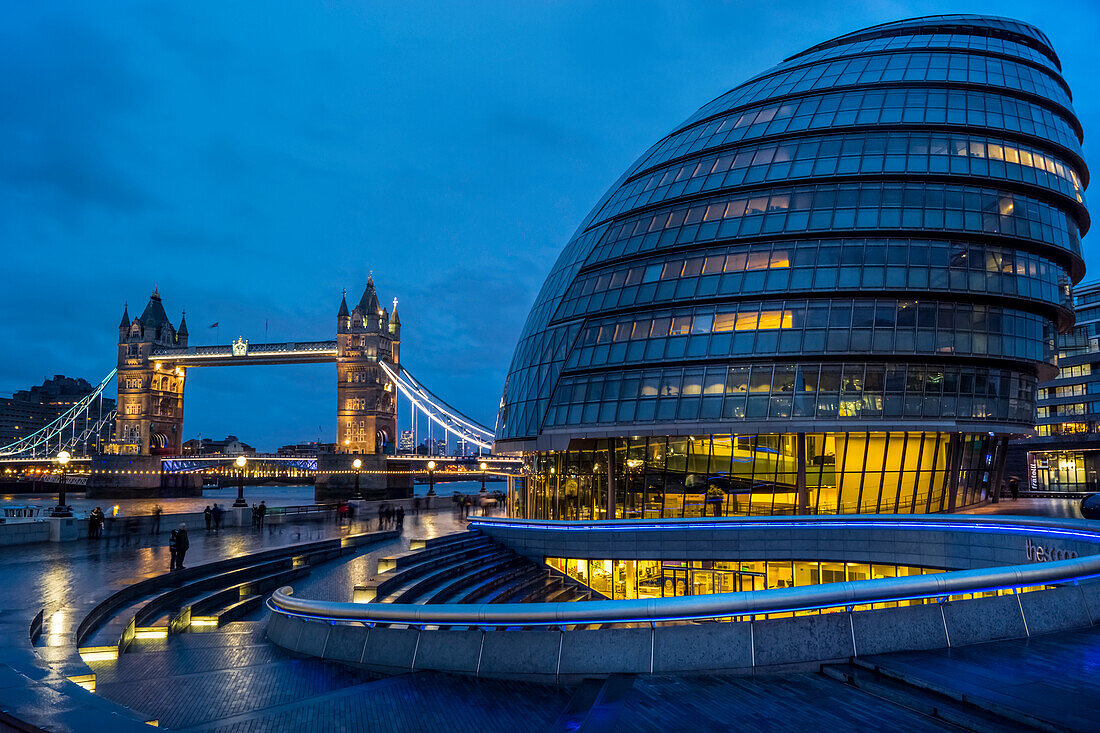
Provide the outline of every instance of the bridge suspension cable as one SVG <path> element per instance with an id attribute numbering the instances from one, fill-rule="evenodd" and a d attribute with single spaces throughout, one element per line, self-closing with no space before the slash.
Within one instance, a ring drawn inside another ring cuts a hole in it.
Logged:
<path id="1" fill-rule="evenodd" d="M 467 417 L 421 385 L 405 368 L 399 366 L 397 371 L 387 363 L 380 361 L 380 366 L 415 407 L 433 422 L 466 441 L 483 449 L 490 450 L 494 439 L 494 432 Z"/>
<path id="2" fill-rule="evenodd" d="M 113 423 L 117 410 L 102 411 L 101 398 L 104 390 L 116 376 L 116 369 L 112 369 L 93 391 L 74 404 L 60 416 L 33 433 L 0 448 L 0 458 L 28 458 L 49 457 L 64 449 L 76 456 L 87 455 L 90 441 L 93 448 L 98 448 L 98 441 L 104 427 Z M 95 406 L 99 400 L 98 412 Z"/>

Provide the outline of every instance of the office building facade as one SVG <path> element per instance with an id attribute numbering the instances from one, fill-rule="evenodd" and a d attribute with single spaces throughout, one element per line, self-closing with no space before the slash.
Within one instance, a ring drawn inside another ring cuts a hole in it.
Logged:
<path id="1" fill-rule="evenodd" d="M 1089 178 L 1081 154 L 1082 132 L 1056 55 L 1044 33 L 1008 19 L 960 15 L 913 19 L 868 28 L 813 46 L 708 103 L 643 154 L 591 211 L 557 261 L 532 307 L 509 370 L 497 423 L 497 450 L 523 451 L 533 476 L 517 502 L 522 516 L 567 519 L 759 514 L 949 511 L 981 501 L 1002 479 L 1007 440 L 1034 428 L 1036 384 L 1055 375 L 1055 334 L 1072 326 L 1071 288 L 1084 274 L 1079 237 L 1090 225 L 1082 194 Z"/>
<path id="2" fill-rule="evenodd" d="M 1074 289 L 1076 321 L 1072 330 L 1057 337 L 1058 362 L 1059 370 L 1055 378 L 1039 385 L 1037 395 L 1037 419 L 1033 437 L 1013 442 L 1009 460 L 1015 459 L 1012 468 L 1021 474 L 1026 473 L 1026 488 L 1032 491 L 1068 494 L 1078 494 L 1100 490 L 1100 282 L 1091 282 Z"/>

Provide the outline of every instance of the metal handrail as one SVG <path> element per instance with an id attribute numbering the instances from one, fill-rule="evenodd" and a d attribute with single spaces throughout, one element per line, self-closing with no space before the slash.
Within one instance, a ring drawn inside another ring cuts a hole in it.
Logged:
<path id="1" fill-rule="evenodd" d="M 766 590 L 653 599 L 543 603 L 466 604 L 357 604 L 294 598 L 290 587 L 275 591 L 269 604 L 273 611 L 333 621 L 419 625 L 475 626 L 554 625 L 685 620 L 764 614 L 932 598 L 1089 580 L 1100 576 L 1100 547 L 1098 553 L 1065 560 L 943 572 L 932 574 Z M 847 517 L 779 517 L 767 519 L 725 518 L 666 522 L 640 521 L 565 522 L 480 519 L 470 526 L 519 527 L 529 531 L 719 530 L 878 529 L 1033 534 L 1100 544 L 1100 535 L 1094 522 L 1018 517 L 1007 520 L 993 517 L 868 515 Z"/>
<path id="2" fill-rule="evenodd" d="M 754 591 L 664 598 L 574 602 L 477 604 L 399 604 L 334 602 L 295 598 L 290 587 L 279 588 L 271 597 L 271 608 L 277 612 L 322 620 L 414 625 L 469 626 L 552 626 L 586 624 L 696 620 L 864 605 L 874 603 L 933 598 L 1078 581 L 1100 577 L 1100 554 L 1086 557 L 1043 563 L 944 572 L 935 574 Z"/>

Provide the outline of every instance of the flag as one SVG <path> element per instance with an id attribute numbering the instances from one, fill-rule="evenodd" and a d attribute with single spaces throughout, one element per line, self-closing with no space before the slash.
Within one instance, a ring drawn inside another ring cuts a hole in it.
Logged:
<path id="1" fill-rule="evenodd" d="M 219 322 L 214 322 L 216 323 L 210 324 L 209 328 L 216 328 L 219 326 Z"/>

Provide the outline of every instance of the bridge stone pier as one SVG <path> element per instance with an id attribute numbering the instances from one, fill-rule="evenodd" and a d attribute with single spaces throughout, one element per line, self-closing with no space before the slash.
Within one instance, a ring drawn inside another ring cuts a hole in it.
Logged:
<path id="1" fill-rule="evenodd" d="M 345 293 L 338 310 L 336 340 L 254 344 L 240 338 L 228 345 L 189 347 L 185 313 L 176 327 L 166 313 L 159 292 L 154 290 L 141 316 L 131 319 L 126 307 L 119 327 L 115 439 L 93 463 L 87 496 L 98 498 L 142 496 L 201 495 L 200 475 L 166 475 L 159 469 L 162 457 L 182 455 L 185 385 L 192 369 L 219 366 L 333 363 L 337 366 L 337 441 L 332 452 L 319 455 L 316 479 L 316 499 L 325 501 L 353 496 L 358 474 L 360 492 L 368 499 L 411 497 L 412 479 L 402 466 L 394 466 L 391 475 L 387 456 L 393 454 L 397 441 L 397 387 L 380 362 L 399 370 L 401 326 L 395 298 L 392 313 L 380 304 L 371 276 L 358 303 L 349 311 Z M 358 470 L 353 466 L 357 457 L 361 464 Z"/>

